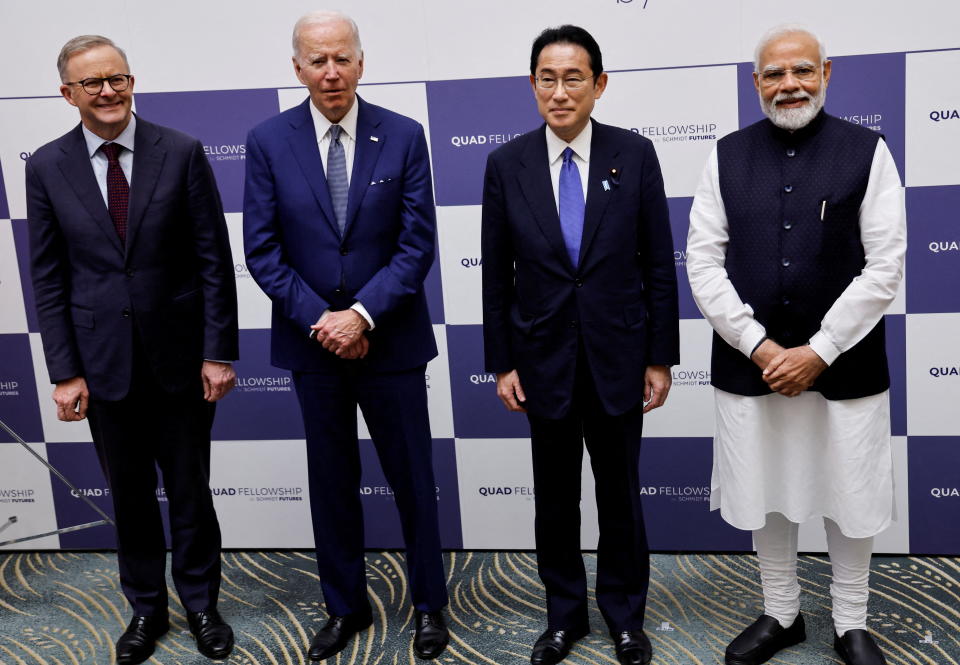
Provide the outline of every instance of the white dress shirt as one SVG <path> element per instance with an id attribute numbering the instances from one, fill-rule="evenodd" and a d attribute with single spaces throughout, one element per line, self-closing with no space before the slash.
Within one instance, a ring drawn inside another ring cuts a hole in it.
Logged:
<path id="1" fill-rule="evenodd" d="M 344 152 L 348 186 L 351 180 L 356 143 L 358 110 L 359 104 L 355 99 L 347 113 L 338 123 L 341 128 L 340 139 Z M 309 105 L 315 128 L 321 158 L 325 175 L 327 170 L 328 153 L 331 141 L 329 130 L 332 124 L 315 106 L 311 101 Z"/>
<path id="2" fill-rule="evenodd" d="M 584 201 L 586 201 L 587 185 L 589 170 L 589 163 L 592 134 L 592 122 L 588 121 L 584 129 L 569 143 L 558 137 L 547 124 L 546 131 L 546 141 L 548 158 L 555 202 L 559 214 L 559 179 L 563 161 L 562 156 L 563 151 L 569 146 L 573 151 L 573 161 L 577 165 L 584 194 Z"/>
<path id="3" fill-rule="evenodd" d="M 889 391 L 857 399 L 827 400 L 818 392 L 806 391 L 792 399 L 776 393 L 752 398 L 717 390 L 711 501 L 711 509 L 719 509 L 725 521 L 741 529 L 754 530 L 764 526 L 766 513 L 778 512 L 797 524 L 819 516 L 831 518 L 849 538 L 866 538 L 882 531 L 895 516 L 889 406 Z M 897 169 L 884 140 L 878 140 L 867 187 L 859 212 L 860 235 L 867 263 L 823 317 L 820 330 L 810 339 L 810 346 L 828 365 L 862 339 L 879 321 L 895 297 L 901 280 L 906 246 L 906 222 L 904 196 Z M 719 182 L 716 147 L 707 162 L 691 210 L 687 249 L 687 269 L 694 297 L 702 313 L 724 341 L 749 356 L 766 333 L 749 304 L 743 302 L 725 271 L 725 256 L 730 237 Z"/>
<path id="4" fill-rule="evenodd" d="M 92 167 L 105 204 L 109 206 L 107 188 L 107 173 L 109 161 L 104 153 L 100 151 L 101 146 L 107 143 L 115 143 L 125 148 L 119 155 L 118 160 L 129 185 L 132 181 L 133 155 L 135 140 L 136 116 L 131 114 L 130 120 L 126 128 L 112 141 L 99 137 L 85 126 L 81 125 Z"/>
<path id="5" fill-rule="evenodd" d="M 351 107 L 343 118 L 337 124 L 341 126 L 340 139 L 344 152 L 348 186 L 351 181 L 356 142 L 358 110 L 359 104 L 355 98 Z M 329 130 L 333 123 L 322 114 L 311 101 L 309 105 L 316 133 L 319 150 L 325 174 L 327 170 L 327 162 L 331 136 Z M 363 305 L 358 300 L 350 308 L 356 310 L 367 322 L 371 331 L 374 327 L 374 321 Z M 320 316 L 324 315 L 330 310 L 325 310 Z"/>

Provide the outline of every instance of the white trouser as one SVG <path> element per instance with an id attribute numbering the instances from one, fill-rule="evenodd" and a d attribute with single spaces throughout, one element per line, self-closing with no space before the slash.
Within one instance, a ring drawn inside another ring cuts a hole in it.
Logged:
<path id="1" fill-rule="evenodd" d="M 765 526 L 752 532 L 758 555 L 764 599 L 764 613 L 778 620 L 784 628 L 792 625 L 800 610 L 800 588 L 797 573 L 798 524 L 787 520 L 781 513 L 767 513 Z M 833 619 L 837 634 L 842 636 L 845 631 L 855 629 L 866 629 L 869 570 L 874 538 L 850 538 L 842 534 L 836 523 L 827 517 L 824 522 L 833 577 L 830 589 L 833 605 Z"/>

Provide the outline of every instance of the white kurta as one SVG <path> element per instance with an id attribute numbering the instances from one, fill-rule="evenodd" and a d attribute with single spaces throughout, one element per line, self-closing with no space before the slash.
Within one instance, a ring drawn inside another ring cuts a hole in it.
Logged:
<path id="1" fill-rule="evenodd" d="M 894 511 L 888 392 L 859 399 L 827 400 L 811 390 L 791 399 L 778 394 L 756 397 L 740 396 L 716 390 L 716 425 L 712 482 L 711 510 L 719 508 L 724 519 L 737 528 L 754 530 L 764 526 L 766 513 L 777 512 L 798 523 L 820 516 L 832 518 L 848 538 L 871 537 L 888 526 Z M 901 280 L 906 246 L 906 219 L 903 190 L 895 164 L 884 141 L 880 140 L 875 151 L 866 193 L 859 211 L 861 239 L 867 264 L 823 317 L 820 330 L 810 339 L 810 347 L 828 364 L 855 345 L 876 325 L 894 298 Z M 724 270 L 729 228 L 719 185 L 716 147 L 708 160 L 692 205 L 687 248 L 687 269 L 694 298 L 709 323 L 725 341 L 748 356 L 765 335 L 765 328 L 754 318 L 752 307 L 742 301 Z"/>

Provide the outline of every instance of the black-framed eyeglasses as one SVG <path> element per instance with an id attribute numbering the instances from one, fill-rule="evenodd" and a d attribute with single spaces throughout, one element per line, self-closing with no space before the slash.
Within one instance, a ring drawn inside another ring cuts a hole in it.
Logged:
<path id="1" fill-rule="evenodd" d="M 559 80 L 566 90 L 581 90 L 595 75 L 586 77 L 574 76 L 568 76 L 563 78 L 547 75 L 542 75 L 534 78 L 538 87 L 542 89 L 549 90 L 556 88 Z"/>
<path id="2" fill-rule="evenodd" d="M 108 83 L 113 91 L 118 92 L 124 92 L 129 86 L 129 82 L 133 75 L 127 74 L 115 74 L 108 77 L 101 78 L 93 77 L 74 82 L 66 82 L 65 85 L 80 85 L 87 94 L 94 95 L 100 94 L 103 88 L 104 82 Z"/>

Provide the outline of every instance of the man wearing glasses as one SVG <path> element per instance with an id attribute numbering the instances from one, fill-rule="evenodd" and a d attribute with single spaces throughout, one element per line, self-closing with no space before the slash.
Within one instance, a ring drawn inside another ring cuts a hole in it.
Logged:
<path id="1" fill-rule="evenodd" d="M 797 573 L 798 525 L 811 518 L 823 518 L 833 572 L 830 592 L 833 603 L 834 648 L 847 665 L 881 665 L 885 658 L 866 629 L 869 567 L 874 536 L 889 525 L 893 510 L 888 377 L 883 314 L 894 298 L 901 280 L 906 242 L 904 199 L 896 166 L 881 136 L 828 115 L 822 109 L 831 71 L 822 43 L 806 29 L 788 26 L 768 32 L 756 49 L 754 81 L 766 119 L 721 139 L 707 163 L 691 211 L 687 263 L 691 287 L 700 308 L 715 330 L 711 371 L 717 416 L 711 501 L 730 525 L 753 531 L 763 586 L 764 613 L 726 648 L 727 665 L 757 665 L 806 638 Z"/>
<path id="2" fill-rule="evenodd" d="M 596 585 L 597 602 L 614 642 L 619 663 L 634 665 L 650 662 L 651 645 L 643 630 L 650 560 L 642 515 L 638 472 L 643 414 L 664 404 L 671 384 L 669 365 L 679 362 L 677 289 L 667 206 L 659 164 L 651 142 L 637 134 L 593 121 L 590 116 L 608 81 L 597 42 L 583 28 L 567 25 L 543 31 L 533 44 L 530 63 L 532 91 L 545 125 L 508 143 L 489 155 L 485 177 L 482 217 L 483 299 L 486 370 L 497 374 L 497 393 L 509 411 L 526 412 L 531 429 L 536 518 L 535 529 L 538 569 L 546 591 L 547 627 L 533 647 L 532 664 L 549 665 L 564 659 L 576 641 L 588 634 L 587 582 L 580 547 L 580 484 L 583 447 L 586 442 L 595 478 L 600 528 Z"/>
<path id="3" fill-rule="evenodd" d="M 209 658 L 226 658 L 233 646 L 233 632 L 216 611 L 220 579 L 220 532 L 209 488 L 210 435 L 215 403 L 232 388 L 235 376 L 230 364 L 238 355 L 235 281 L 225 221 L 214 178 L 199 141 L 132 115 L 134 81 L 124 52 L 103 36 L 87 35 L 69 40 L 57 58 L 63 98 L 80 111 L 81 124 L 65 135 L 37 150 L 25 165 L 32 272 L 40 330 L 60 421 L 88 420 L 98 456 L 111 491 L 115 513 L 120 582 L 135 615 L 115 646 L 118 664 L 141 663 L 151 656 L 157 639 L 169 629 L 165 572 L 166 544 L 156 492 L 159 465 L 169 503 L 173 580 L 200 652 Z"/>

